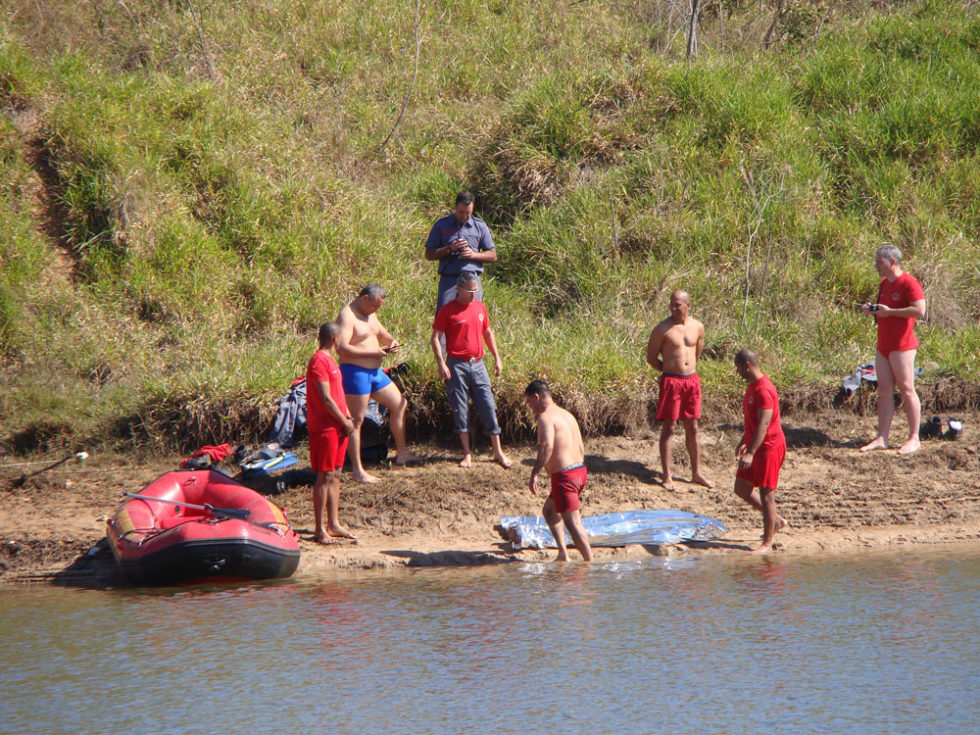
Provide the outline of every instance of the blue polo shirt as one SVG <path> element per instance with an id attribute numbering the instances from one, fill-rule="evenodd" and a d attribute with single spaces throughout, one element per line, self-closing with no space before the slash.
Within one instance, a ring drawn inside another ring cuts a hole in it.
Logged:
<path id="1" fill-rule="evenodd" d="M 435 221 L 426 242 L 426 247 L 436 249 L 447 246 L 455 239 L 462 238 L 468 242 L 470 248 L 475 252 L 491 250 L 495 248 L 489 229 L 481 219 L 471 216 L 467 223 L 461 227 L 452 213 Z M 441 276 L 458 276 L 464 272 L 474 272 L 482 275 L 484 263 L 460 259 L 457 254 L 452 254 L 439 261 L 438 271 Z"/>

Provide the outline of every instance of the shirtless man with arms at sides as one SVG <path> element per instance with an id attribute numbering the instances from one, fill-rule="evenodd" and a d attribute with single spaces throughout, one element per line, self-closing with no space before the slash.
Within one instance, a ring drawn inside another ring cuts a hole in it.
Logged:
<path id="1" fill-rule="evenodd" d="M 538 474 L 545 468 L 551 476 L 551 492 L 543 507 L 542 513 L 555 539 L 558 549 L 557 561 L 568 561 L 564 531 L 566 526 L 575 546 L 586 562 L 593 559 L 588 537 L 581 520 L 579 496 L 587 481 L 583 440 L 576 420 L 572 414 L 554 403 L 550 389 L 543 380 L 533 380 L 525 390 L 525 399 L 537 418 L 538 455 L 528 483 L 531 493 L 536 495 L 538 490 Z"/>
<path id="2" fill-rule="evenodd" d="M 701 415 L 701 384 L 696 369 L 704 344 L 704 326 L 700 321 L 689 316 L 690 296 L 686 291 L 676 290 L 671 293 L 669 305 L 670 316 L 655 326 L 648 341 L 646 361 L 662 373 L 659 379 L 660 391 L 656 419 L 662 423 L 659 445 L 662 467 L 662 483 L 665 489 L 674 490 L 671 467 L 671 442 L 675 423 L 679 418 L 684 424 L 687 450 L 691 461 L 692 482 L 711 488 L 714 484 L 703 476 L 700 469 L 700 450 L 698 434 L 698 421 Z"/>
<path id="3" fill-rule="evenodd" d="M 352 479 L 358 482 L 375 483 L 380 480 L 365 471 L 361 459 L 361 428 L 370 398 L 389 409 L 391 430 L 396 446 L 396 464 L 404 465 L 420 459 L 407 451 L 405 436 L 405 417 L 407 401 L 381 368 L 382 359 L 398 352 L 401 346 L 381 324 L 376 315 L 386 297 L 386 292 L 379 284 L 373 283 L 364 287 L 353 301 L 342 309 L 337 319 L 339 331 L 336 341 L 347 404 L 354 424 L 354 430 L 350 436 L 348 452 L 352 468 Z"/>

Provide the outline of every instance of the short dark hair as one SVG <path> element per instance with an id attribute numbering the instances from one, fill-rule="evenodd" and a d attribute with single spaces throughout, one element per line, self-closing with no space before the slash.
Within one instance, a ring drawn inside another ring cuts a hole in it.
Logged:
<path id="1" fill-rule="evenodd" d="M 551 390 L 547 383 L 541 379 L 535 379 L 529 383 L 525 391 L 525 395 L 535 395 L 548 396 L 552 395 Z"/>
<path id="2" fill-rule="evenodd" d="M 327 322 L 320 325 L 318 332 L 318 339 L 320 347 L 322 347 L 328 342 L 336 338 L 340 331 L 339 326 L 334 322 Z"/>
<path id="3" fill-rule="evenodd" d="M 758 357 L 753 351 L 747 348 L 743 348 L 734 357 L 735 362 L 741 365 L 749 366 L 749 365 L 758 367 Z"/>
<path id="4" fill-rule="evenodd" d="M 456 197 L 455 203 L 457 206 L 461 204 L 469 205 L 475 203 L 475 196 L 471 192 L 463 190 L 459 192 Z"/>

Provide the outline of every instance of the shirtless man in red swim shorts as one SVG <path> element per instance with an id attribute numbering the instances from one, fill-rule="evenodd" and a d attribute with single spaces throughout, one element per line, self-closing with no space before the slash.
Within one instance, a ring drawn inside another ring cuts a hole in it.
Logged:
<path id="1" fill-rule="evenodd" d="M 781 427 L 777 392 L 770 379 L 761 372 L 756 354 L 746 348 L 735 355 L 735 369 L 748 384 L 743 400 L 744 432 L 736 452 L 737 468 L 734 490 L 737 495 L 763 515 L 763 542 L 754 552 L 761 553 L 772 551 L 775 534 L 788 524 L 776 511 L 774 495 L 786 450 L 786 441 Z"/>
<path id="2" fill-rule="evenodd" d="M 537 418 L 538 455 L 529 480 L 529 490 L 536 495 L 538 490 L 538 475 L 543 468 L 549 472 L 551 479 L 551 492 L 543 507 L 542 513 L 555 539 L 558 549 L 557 561 L 568 561 L 564 531 L 566 526 L 574 544 L 586 562 L 593 558 L 588 537 L 581 520 L 579 496 L 587 481 L 587 473 L 584 461 L 584 446 L 579 427 L 573 415 L 553 402 L 551 390 L 543 380 L 533 380 L 525 390 L 525 399 Z"/>
<path id="3" fill-rule="evenodd" d="M 662 372 L 659 380 L 660 390 L 656 419 L 662 423 L 659 445 L 662 467 L 662 483 L 665 489 L 674 490 L 671 468 L 671 442 L 675 423 L 679 418 L 684 424 L 687 448 L 692 468 L 692 482 L 711 488 L 714 484 L 701 473 L 698 424 L 701 414 L 701 384 L 696 368 L 704 343 L 704 325 L 698 320 L 689 316 L 690 296 L 686 291 L 676 290 L 671 294 L 669 304 L 670 316 L 655 326 L 648 341 L 646 360 L 653 367 Z"/>
<path id="4" fill-rule="evenodd" d="M 887 448 L 890 426 L 895 412 L 894 393 L 898 388 L 909 424 L 909 437 L 897 452 L 901 455 L 908 455 L 919 449 L 920 402 L 914 386 L 914 363 L 918 342 L 914 330 L 914 320 L 924 318 L 927 309 L 921 283 L 901 268 L 902 252 L 893 244 L 886 244 L 876 249 L 875 266 L 882 279 L 875 304 L 864 304 L 860 307 L 863 313 L 873 315 L 877 323 L 877 346 L 875 363 L 878 389 L 878 434 L 875 439 L 860 448 L 862 452 Z"/>

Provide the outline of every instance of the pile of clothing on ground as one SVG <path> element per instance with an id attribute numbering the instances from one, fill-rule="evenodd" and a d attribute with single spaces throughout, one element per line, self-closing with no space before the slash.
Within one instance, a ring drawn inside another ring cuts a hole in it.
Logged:
<path id="1" fill-rule="evenodd" d="M 204 446 L 180 462 L 180 469 L 213 469 L 233 477 L 231 467 L 237 465 L 238 471 L 233 478 L 260 492 L 277 495 L 290 487 L 312 485 L 316 477 L 311 469 L 289 469 L 300 461 L 291 450 L 306 434 L 306 381 L 305 376 L 294 381 L 279 402 L 279 408 L 266 438 L 266 443 L 254 449 L 239 444 L 233 451 L 229 443 Z M 371 399 L 361 430 L 361 459 L 367 465 L 383 463 L 388 458 L 387 409 Z M 387 371 L 393 377 L 404 371 L 407 367 L 404 363 Z"/>

